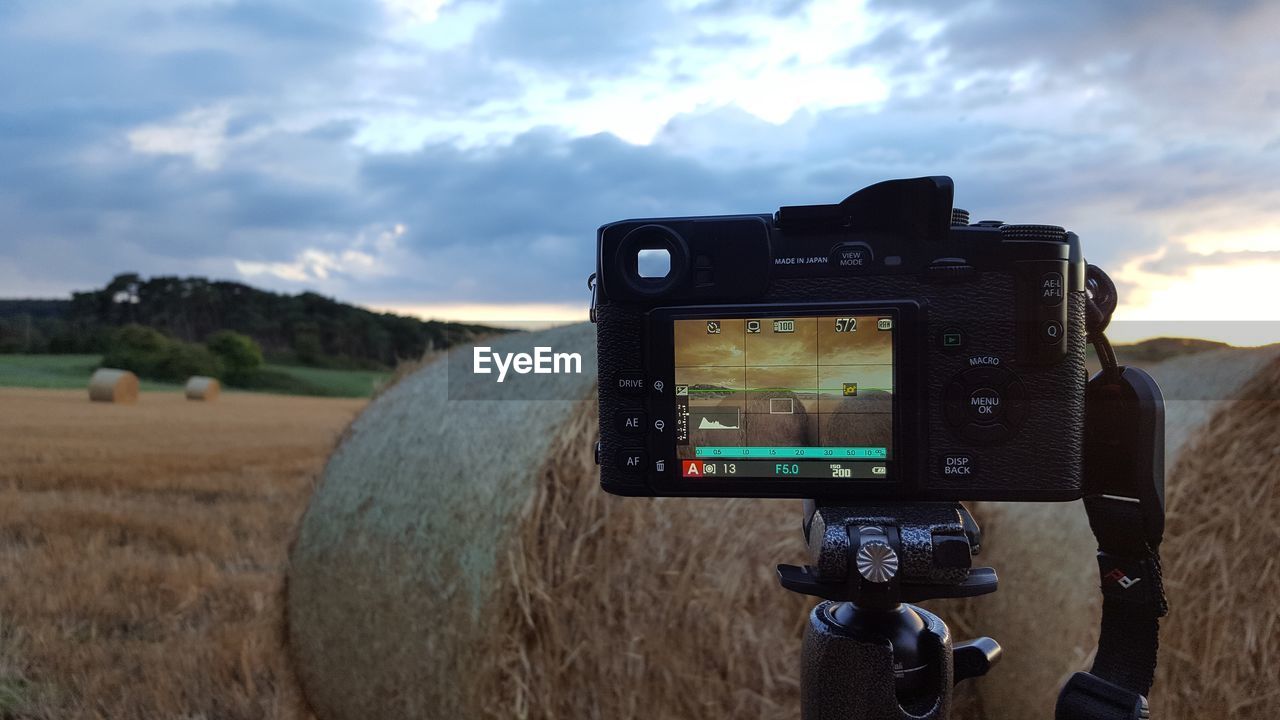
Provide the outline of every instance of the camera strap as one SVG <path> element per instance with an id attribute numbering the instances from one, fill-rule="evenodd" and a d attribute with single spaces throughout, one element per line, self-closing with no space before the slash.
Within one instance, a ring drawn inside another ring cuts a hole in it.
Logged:
<path id="1" fill-rule="evenodd" d="M 1087 326 L 1104 367 L 1086 387 L 1084 470 L 1084 504 L 1092 530 L 1098 542 L 1098 561 L 1103 602 L 1098 648 L 1090 671 L 1075 673 L 1060 692 L 1056 708 L 1056 720 L 1146 720 L 1150 716 L 1147 698 L 1152 686 L 1157 663 L 1159 619 L 1169 613 L 1162 580 L 1159 550 L 1164 528 L 1164 403 L 1160 390 L 1152 377 L 1140 369 L 1119 366 L 1103 332 L 1115 305 L 1115 289 L 1109 278 L 1094 266 L 1089 266 L 1090 301 Z"/>
<path id="2" fill-rule="evenodd" d="M 1090 672 L 1074 674 L 1058 696 L 1056 720 L 1144 720 L 1149 717 L 1147 697 L 1152 686 L 1157 662 L 1159 621 L 1169 611 L 1163 588 L 1158 547 L 1151 546 L 1142 531 L 1145 512 L 1139 503 L 1127 498 L 1094 496 L 1084 499 L 1090 523 L 1099 543 L 1098 559 L 1103 597 L 1102 619 L 1097 651 Z"/>

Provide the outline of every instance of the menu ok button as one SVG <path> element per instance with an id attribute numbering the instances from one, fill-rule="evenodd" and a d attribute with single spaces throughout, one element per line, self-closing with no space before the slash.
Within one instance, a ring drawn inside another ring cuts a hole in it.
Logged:
<path id="1" fill-rule="evenodd" d="M 973 391 L 968 399 L 965 410 L 970 421 L 981 424 L 996 423 L 1001 417 L 1003 413 L 1001 393 L 997 390 L 988 387 L 984 387 Z"/>

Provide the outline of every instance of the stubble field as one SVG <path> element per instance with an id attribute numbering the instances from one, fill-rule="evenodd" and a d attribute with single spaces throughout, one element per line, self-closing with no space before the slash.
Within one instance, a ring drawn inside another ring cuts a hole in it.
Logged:
<path id="1" fill-rule="evenodd" d="M 315 479 L 337 437 L 367 401 L 232 394 L 208 404 L 187 401 L 178 393 L 145 393 L 136 406 L 89 403 L 83 391 L 0 389 L 0 718 L 308 718 L 282 649 L 281 588 L 288 546 Z"/>

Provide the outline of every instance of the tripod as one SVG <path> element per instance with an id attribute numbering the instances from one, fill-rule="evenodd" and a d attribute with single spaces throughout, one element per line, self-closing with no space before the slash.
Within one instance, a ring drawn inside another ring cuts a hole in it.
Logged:
<path id="1" fill-rule="evenodd" d="M 967 510 L 957 503 L 836 507 L 807 502 L 804 529 L 813 564 L 803 567 L 779 565 L 779 580 L 789 590 L 826 599 L 811 612 L 802 649 L 802 717 L 806 720 L 869 720 L 918 718 L 944 720 L 950 713 L 953 683 L 982 675 L 1000 658 L 1000 646 L 988 637 L 954 645 L 948 627 L 938 616 L 908 603 L 935 598 L 975 596 L 995 591 L 997 580 L 992 568 L 971 568 L 970 557 L 980 548 L 980 531 Z"/>

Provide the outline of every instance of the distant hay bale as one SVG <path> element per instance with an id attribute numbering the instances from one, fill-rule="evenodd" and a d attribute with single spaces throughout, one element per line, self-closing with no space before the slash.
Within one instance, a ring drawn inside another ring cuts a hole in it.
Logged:
<path id="1" fill-rule="evenodd" d="M 540 345 L 582 353 L 584 374 L 539 376 L 557 400 L 461 400 L 478 377 L 440 360 L 403 379 L 365 410 L 331 458 L 303 521 L 291 556 L 287 602 L 290 650 L 309 703 L 320 720 L 367 718 L 630 718 L 724 717 L 793 718 L 798 714 L 799 644 L 810 602 L 777 586 L 774 564 L 803 561 L 799 502 L 617 498 L 600 491 L 592 451 L 596 435 L 594 328 L 584 325 L 492 340 L 494 350 Z"/>
<path id="2" fill-rule="evenodd" d="M 218 380 L 214 378 L 202 376 L 192 376 L 188 380 L 185 386 L 185 396 L 189 400 L 211 401 L 216 400 L 220 393 L 221 388 Z"/>
<path id="3" fill-rule="evenodd" d="M 1280 457 L 1275 455 L 1277 414 L 1264 423 L 1256 399 L 1268 385 L 1275 400 L 1278 347 L 1251 350 L 1228 349 L 1181 357 L 1148 367 L 1166 395 L 1166 461 L 1168 521 L 1162 553 L 1172 616 L 1164 622 L 1159 675 L 1153 694 L 1153 718 L 1238 717 L 1243 707 L 1230 712 L 1206 684 L 1215 679 L 1242 693 L 1235 700 L 1256 699 L 1264 686 L 1274 692 L 1280 649 L 1273 643 L 1280 630 L 1280 586 L 1273 554 L 1277 546 L 1274 519 L 1280 510 Z M 964 603 L 964 621 L 976 632 L 992 636 L 1005 647 L 1005 661 L 976 683 L 987 718 L 1047 717 L 1062 683 L 1073 672 L 1089 668 L 1096 645 L 1101 606 L 1097 585 L 1096 544 L 1081 503 L 979 503 L 973 510 L 984 531 L 983 563 L 995 566 L 1001 579 L 999 592 Z M 1220 431 L 1256 416 L 1259 426 L 1235 443 Z M 1221 657 L 1221 650 L 1236 641 L 1240 654 L 1234 659 Z M 1270 711 L 1280 696 L 1273 695 L 1252 712 Z M 1189 644 L 1197 628 L 1206 646 Z M 1244 575 L 1227 577 L 1232 566 Z M 1259 434 L 1271 433 L 1269 446 Z M 1229 617 L 1243 625 L 1232 629 Z M 1272 625 L 1259 624 L 1268 616 Z"/>
<path id="4" fill-rule="evenodd" d="M 136 402 L 139 394 L 139 380 L 135 374 L 126 370 L 102 368 L 95 371 L 90 379 L 89 388 L 90 401 L 129 404 Z"/>
<path id="5" fill-rule="evenodd" d="M 760 446 L 793 447 L 806 445 L 810 432 L 810 419 L 804 404 L 795 392 L 788 390 L 777 390 L 768 392 L 752 393 L 746 400 L 742 423 L 747 444 Z M 705 442 L 711 446 L 715 442 Z M 701 442 L 695 438 L 694 443 Z"/>
<path id="6" fill-rule="evenodd" d="M 837 406 L 835 412 L 822 414 L 821 434 L 814 439 L 823 438 L 839 439 L 829 444 L 892 448 L 892 438 L 893 434 L 891 409 L 892 395 L 886 392 L 871 391 L 855 397 L 844 397 Z"/>

